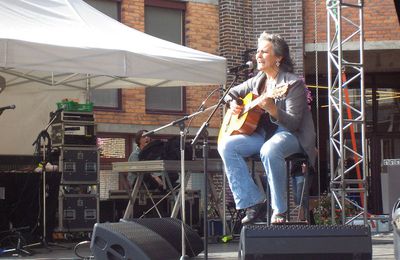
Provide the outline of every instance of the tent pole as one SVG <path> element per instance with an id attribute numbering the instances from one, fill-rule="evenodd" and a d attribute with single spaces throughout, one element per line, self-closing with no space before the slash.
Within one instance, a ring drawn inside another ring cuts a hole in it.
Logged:
<path id="1" fill-rule="evenodd" d="M 90 85 L 91 87 L 90 80 L 90 74 L 86 74 L 86 87 L 85 100 L 87 104 L 90 100 Z"/>

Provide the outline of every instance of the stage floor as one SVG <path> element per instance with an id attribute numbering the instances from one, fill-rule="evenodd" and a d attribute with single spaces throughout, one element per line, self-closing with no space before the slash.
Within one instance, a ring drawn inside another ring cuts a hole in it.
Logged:
<path id="1" fill-rule="evenodd" d="M 74 253 L 74 247 L 78 242 L 73 243 L 69 242 L 63 242 L 59 244 L 68 247 L 68 249 L 55 246 L 50 246 L 48 249 L 42 246 L 29 249 L 34 253 L 32 256 L 25 256 L 21 257 L 9 255 L 0 255 L 0 259 L 24 259 L 47 260 L 75 260 L 82 259 Z M 380 233 L 372 236 L 373 250 L 373 255 L 372 259 L 383 259 L 387 260 L 391 259 L 395 259 L 394 255 L 393 240 L 393 233 Z M 213 260 L 234 260 L 238 259 L 238 240 L 236 239 L 227 243 L 208 243 L 208 259 Z M 82 257 L 89 257 L 91 253 L 88 245 L 80 248 L 79 253 Z M 203 252 L 196 257 L 189 259 L 205 259 Z M 94 258 L 85 258 L 89 260 Z"/>

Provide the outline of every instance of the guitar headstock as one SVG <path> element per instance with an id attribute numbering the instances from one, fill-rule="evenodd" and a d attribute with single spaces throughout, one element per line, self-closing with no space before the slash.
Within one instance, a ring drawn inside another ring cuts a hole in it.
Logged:
<path id="1" fill-rule="evenodd" d="M 290 88 L 295 82 L 294 80 L 287 82 L 276 85 L 276 87 L 272 89 L 267 92 L 268 97 L 275 99 L 280 99 L 284 98 Z"/>
<path id="2" fill-rule="evenodd" d="M 286 82 L 284 85 L 278 86 L 272 90 L 271 89 L 271 93 L 268 94 L 268 96 L 274 99 L 278 99 L 283 98 L 286 94 L 289 88 L 289 86 Z"/>

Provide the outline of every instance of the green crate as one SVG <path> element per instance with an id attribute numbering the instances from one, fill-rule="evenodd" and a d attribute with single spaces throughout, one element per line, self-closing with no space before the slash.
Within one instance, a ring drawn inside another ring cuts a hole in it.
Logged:
<path id="1" fill-rule="evenodd" d="M 92 102 L 88 102 L 90 103 L 80 104 L 78 103 L 75 108 L 75 111 L 86 112 L 92 112 L 93 110 L 93 104 Z"/>
<path id="2" fill-rule="evenodd" d="M 60 101 L 62 102 L 57 102 L 57 108 L 59 109 L 63 108 L 64 110 L 69 111 L 73 110 L 75 106 L 75 104 L 79 104 L 77 102 L 71 101 Z"/>
<path id="3" fill-rule="evenodd" d="M 76 112 L 92 112 L 93 110 L 93 102 L 90 102 L 83 104 L 78 103 L 74 101 L 63 101 L 61 102 L 57 102 L 57 105 L 58 109 L 63 108 L 64 108 L 65 111 Z"/>

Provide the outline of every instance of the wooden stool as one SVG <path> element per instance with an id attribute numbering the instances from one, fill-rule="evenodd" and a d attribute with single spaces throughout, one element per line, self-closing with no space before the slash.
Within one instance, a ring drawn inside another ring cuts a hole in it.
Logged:
<path id="1" fill-rule="evenodd" d="M 309 189 L 308 185 L 309 179 L 309 167 L 308 158 L 305 154 L 301 153 L 295 153 L 285 158 L 286 165 L 287 185 L 287 207 L 286 218 L 289 223 L 290 221 L 290 186 L 291 174 L 290 174 L 292 166 L 300 162 L 306 164 L 306 169 L 304 173 L 304 182 L 300 200 L 300 205 L 298 205 L 300 211 L 301 206 L 304 208 L 304 212 L 307 223 L 310 223 L 310 219 L 308 197 Z M 266 194 L 266 197 L 269 204 L 267 208 L 267 225 L 270 225 L 270 221 L 272 213 L 270 205 L 270 190 L 268 184 L 264 186 L 262 181 L 262 177 L 256 174 L 255 167 L 255 163 L 261 161 L 259 154 L 255 154 L 247 158 L 251 165 L 251 172 L 252 176 L 260 190 Z M 304 198 L 308 198 L 305 201 Z"/>
<path id="2" fill-rule="evenodd" d="M 271 214 L 270 197 L 270 191 L 268 183 L 263 183 L 263 179 L 262 176 L 256 174 L 255 165 L 256 162 L 261 162 L 261 159 L 258 153 L 253 155 L 247 158 L 251 165 L 251 174 L 256 184 L 260 190 L 262 192 L 266 194 L 266 199 L 268 204 L 267 209 L 266 217 L 267 221 L 267 225 L 270 225 Z M 264 172 L 264 167 L 263 170 Z"/>

